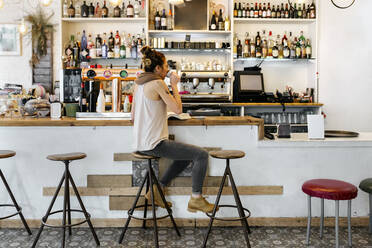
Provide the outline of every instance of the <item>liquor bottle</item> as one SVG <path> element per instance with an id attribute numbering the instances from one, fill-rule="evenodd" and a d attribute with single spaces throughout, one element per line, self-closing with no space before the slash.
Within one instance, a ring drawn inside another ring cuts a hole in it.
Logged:
<path id="1" fill-rule="evenodd" d="M 295 19 L 299 18 L 298 17 L 298 14 L 297 5 L 298 4 L 294 3 L 293 14 Z"/>
<path id="2" fill-rule="evenodd" d="M 161 18 L 158 11 L 157 10 L 155 17 L 155 30 L 160 30 L 161 28 Z"/>
<path id="3" fill-rule="evenodd" d="M 126 57 L 126 52 L 125 41 L 125 37 L 124 37 L 121 43 L 120 50 L 120 57 L 121 59 L 125 59 Z"/>
<path id="4" fill-rule="evenodd" d="M 267 58 L 268 54 L 268 44 L 267 40 L 264 40 L 262 44 L 262 58 Z"/>
<path id="5" fill-rule="evenodd" d="M 137 43 L 134 36 L 133 35 L 132 40 L 131 53 L 131 57 L 136 59 L 137 57 Z"/>
<path id="6" fill-rule="evenodd" d="M 226 16 L 224 24 L 224 30 L 226 31 L 230 31 L 230 20 L 228 16 Z"/>
<path id="7" fill-rule="evenodd" d="M 114 49 L 112 48 L 114 48 L 115 40 L 113 36 L 113 32 L 111 30 L 110 35 L 110 36 L 108 40 L 108 48 Z"/>
<path id="8" fill-rule="evenodd" d="M 303 19 L 307 17 L 307 12 L 305 2 L 303 5 L 302 17 Z"/>
<path id="9" fill-rule="evenodd" d="M 242 45 L 240 40 L 238 40 L 237 51 L 237 58 L 241 58 L 242 56 Z"/>
<path id="10" fill-rule="evenodd" d="M 289 7 L 289 18 L 293 19 L 295 17 L 294 14 L 295 16 L 294 11 L 294 9 L 291 4 Z"/>
<path id="11" fill-rule="evenodd" d="M 121 39 L 119 33 L 119 31 L 116 31 L 115 39 L 114 42 L 115 42 L 114 47 L 114 57 L 116 58 L 120 58 L 120 53 Z"/>
<path id="12" fill-rule="evenodd" d="M 273 50 L 274 42 L 272 38 L 272 31 L 269 31 L 268 46 L 268 57 L 271 58 L 273 57 Z"/>
<path id="13" fill-rule="evenodd" d="M 136 0 L 134 4 L 134 18 L 139 18 L 140 16 L 140 7 L 138 1 Z"/>
<path id="14" fill-rule="evenodd" d="M 307 55 L 306 57 L 306 44 L 305 42 L 302 46 L 301 44 L 301 57 L 302 59 L 306 59 Z"/>
<path id="15" fill-rule="evenodd" d="M 106 40 L 104 40 L 101 48 L 101 54 L 102 58 L 107 58 L 108 56 L 108 48 L 106 44 Z"/>
<path id="16" fill-rule="evenodd" d="M 97 34 L 95 46 L 96 50 L 96 57 L 101 57 L 102 55 L 102 39 L 99 34 Z"/>
<path id="17" fill-rule="evenodd" d="M 131 58 L 131 43 L 132 45 L 131 41 L 131 37 L 129 33 L 128 36 L 126 40 L 127 44 L 126 42 L 126 58 Z"/>
<path id="18" fill-rule="evenodd" d="M 242 10 L 241 3 L 239 3 L 238 12 L 238 18 L 241 18 L 242 16 Z"/>
<path id="19" fill-rule="evenodd" d="M 256 58 L 261 58 L 262 56 L 261 41 L 260 33 L 258 32 L 257 31 L 257 35 L 255 39 L 255 45 L 256 49 L 255 54 L 256 52 Z"/>
<path id="20" fill-rule="evenodd" d="M 306 11 L 306 18 L 308 19 L 312 18 L 310 16 L 310 5 L 308 4 Z"/>
<path id="21" fill-rule="evenodd" d="M 271 18 L 277 18 L 277 13 L 275 7 L 275 6 L 274 4 L 272 10 L 271 14 Z"/>
<path id="22" fill-rule="evenodd" d="M 264 3 L 262 13 L 262 18 L 267 18 L 267 14 L 266 3 Z"/>
<path id="23" fill-rule="evenodd" d="M 69 16 L 68 13 L 68 6 L 69 8 L 67 0 L 64 0 L 63 3 L 63 17 L 68 17 Z"/>
<path id="24" fill-rule="evenodd" d="M 102 10 L 99 5 L 99 3 L 98 1 L 95 9 L 95 16 L 98 17 L 102 17 Z"/>
<path id="25" fill-rule="evenodd" d="M 87 47 L 89 50 L 93 48 L 94 48 L 94 43 L 92 39 L 92 34 L 89 34 L 88 37 Z"/>
<path id="26" fill-rule="evenodd" d="M 258 18 L 259 16 L 258 4 L 256 3 L 255 2 L 254 16 L 254 18 Z"/>
<path id="27" fill-rule="evenodd" d="M 237 50 L 238 40 L 237 35 L 238 34 L 234 33 L 233 40 L 233 58 L 236 59 L 237 59 Z"/>
<path id="28" fill-rule="evenodd" d="M 243 57 L 246 58 L 250 57 L 249 51 L 250 49 L 250 41 L 249 34 L 247 31 L 246 34 L 243 50 Z"/>
<path id="29" fill-rule="evenodd" d="M 68 9 L 68 17 L 70 18 L 74 18 L 75 16 L 75 9 L 73 5 L 73 1 L 71 0 L 70 3 L 70 5 Z"/>
<path id="30" fill-rule="evenodd" d="M 117 18 L 121 17 L 121 10 L 118 4 L 114 9 L 114 17 L 118 17 Z"/>
<path id="31" fill-rule="evenodd" d="M 102 8 L 102 16 L 103 18 L 107 18 L 109 13 L 109 11 L 107 7 L 106 6 L 106 1 L 104 1 L 104 4 Z"/>
<path id="32" fill-rule="evenodd" d="M 297 10 L 297 18 L 302 18 L 302 11 L 300 3 L 299 6 Z"/>
<path id="33" fill-rule="evenodd" d="M 296 44 L 296 59 L 300 59 L 301 57 L 301 47 L 300 42 L 296 39 L 298 38 L 295 38 Z"/>
<path id="34" fill-rule="evenodd" d="M 79 56 L 80 58 L 80 51 L 79 47 L 78 42 L 75 42 L 73 49 L 73 67 L 79 67 L 80 63 Z"/>
<path id="35" fill-rule="evenodd" d="M 79 101 L 79 112 L 87 112 L 87 103 L 86 94 L 84 86 L 84 82 L 82 82 L 81 85 L 81 89 Z"/>
<path id="36" fill-rule="evenodd" d="M 283 39 L 283 57 L 287 59 L 291 58 L 290 57 L 290 48 L 288 47 L 288 43 L 286 39 Z"/>
<path id="37" fill-rule="evenodd" d="M 288 44 L 287 32 L 285 31 L 284 35 L 282 39 L 282 43 L 284 46 L 284 43 Z"/>
<path id="38" fill-rule="evenodd" d="M 242 18 L 246 18 L 246 12 L 245 7 L 245 3 L 243 3 L 242 6 Z"/>
<path id="39" fill-rule="evenodd" d="M 88 17 L 94 17 L 95 13 L 95 9 L 93 5 L 93 3 L 90 3 L 89 7 L 88 8 Z"/>
<path id="40" fill-rule="evenodd" d="M 280 35 L 277 35 L 277 45 L 279 54 L 278 58 L 281 59 L 283 59 L 283 46 L 281 42 L 280 43 L 281 38 L 280 40 Z"/>
<path id="41" fill-rule="evenodd" d="M 234 18 L 237 18 L 238 17 L 238 13 L 237 4 L 235 1 L 234 6 Z"/>
<path id="42" fill-rule="evenodd" d="M 304 36 L 303 31 L 301 31 L 300 34 L 299 41 L 301 46 L 305 45 L 306 40 Z"/>
<path id="43" fill-rule="evenodd" d="M 129 18 L 133 18 L 134 16 L 134 8 L 130 1 L 129 2 L 127 6 L 127 17 Z"/>
<path id="44" fill-rule="evenodd" d="M 137 59 L 138 57 L 142 58 L 142 55 L 140 51 L 142 50 L 143 46 L 143 41 L 141 37 L 140 38 L 140 34 L 137 34 Z"/>
<path id="45" fill-rule="evenodd" d="M 306 57 L 307 59 L 311 59 L 312 57 L 312 49 L 311 44 L 309 39 L 307 39 L 306 46 Z"/>
<path id="46" fill-rule="evenodd" d="M 224 30 L 224 21 L 222 15 L 222 9 L 220 9 L 220 12 L 218 18 L 218 30 Z"/>
<path id="47" fill-rule="evenodd" d="M 68 45 L 65 50 L 65 55 L 67 55 L 72 61 L 71 57 L 73 56 L 73 49 L 74 41 L 74 37 L 72 34 L 70 37 L 70 41 Z"/>
<path id="48" fill-rule="evenodd" d="M 128 16 L 126 14 L 125 1 L 123 1 L 121 11 L 121 17 L 125 18 Z"/>
<path id="49" fill-rule="evenodd" d="M 310 6 L 309 10 L 310 8 L 310 17 L 311 19 L 315 19 L 316 17 L 316 9 L 315 5 L 314 0 L 313 0 L 311 5 Z"/>
<path id="50" fill-rule="evenodd" d="M 89 55 L 89 50 L 87 49 L 88 45 L 88 41 L 86 35 L 85 30 L 83 30 L 83 34 L 81 40 L 80 46 L 81 50 L 81 58 L 82 60 L 86 60 L 88 55 Z"/>
<path id="51" fill-rule="evenodd" d="M 257 32 L 257 36 L 255 38 L 255 43 L 256 47 L 259 46 L 261 46 L 261 39 L 260 32 Z"/>
<path id="52" fill-rule="evenodd" d="M 288 4 L 286 4 L 285 13 L 285 18 L 290 18 L 289 9 L 288 8 Z"/>
<path id="53" fill-rule="evenodd" d="M 280 13 L 281 18 L 285 18 L 285 12 L 284 5 L 282 2 L 281 6 Z"/>
<path id="54" fill-rule="evenodd" d="M 292 43 L 291 41 L 290 50 L 290 57 L 291 59 L 295 59 L 296 57 L 296 44 L 297 40 L 295 38 L 295 41 L 294 39 Z"/>
<path id="55" fill-rule="evenodd" d="M 87 4 L 86 5 L 86 1 L 83 1 L 83 5 L 81 7 L 81 17 L 85 18 L 89 17 L 89 8 Z"/>
<path id="56" fill-rule="evenodd" d="M 161 30 L 166 30 L 167 28 L 167 20 L 165 12 L 165 9 L 163 9 L 163 13 L 161 17 Z"/>
<path id="57" fill-rule="evenodd" d="M 167 30 L 173 30 L 173 20 L 172 9 L 170 5 L 169 7 L 169 13 L 167 17 Z"/>
<path id="58" fill-rule="evenodd" d="M 259 4 L 258 17 L 261 18 L 262 18 L 262 5 L 260 2 Z"/>
<path id="59" fill-rule="evenodd" d="M 251 3 L 251 7 L 249 16 L 250 18 L 254 18 L 255 16 L 254 17 L 255 12 L 253 3 Z"/>
<path id="60" fill-rule="evenodd" d="M 216 18 L 215 11 L 213 11 L 213 14 L 211 20 L 210 30 L 216 30 L 217 28 L 216 22 Z"/>
<path id="61" fill-rule="evenodd" d="M 250 45 L 250 57 L 256 57 L 256 46 L 254 41 L 253 40 L 252 38 Z"/>
<path id="62" fill-rule="evenodd" d="M 110 47 L 109 46 L 107 53 L 107 58 L 110 59 L 114 58 L 115 56 L 114 50 Z"/>
<path id="63" fill-rule="evenodd" d="M 99 94 L 97 100 L 96 108 L 96 112 L 101 113 L 105 112 L 105 97 L 103 89 L 103 84 L 101 81 L 100 85 L 100 89 Z"/>
<path id="64" fill-rule="evenodd" d="M 272 16 L 271 6 L 269 2 L 268 4 L 267 12 L 266 16 L 267 18 L 271 18 Z"/>
<path id="65" fill-rule="evenodd" d="M 275 42 L 273 47 L 272 50 L 272 56 L 274 59 L 278 59 L 279 55 L 279 50 L 277 44 L 277 42 Z"/>

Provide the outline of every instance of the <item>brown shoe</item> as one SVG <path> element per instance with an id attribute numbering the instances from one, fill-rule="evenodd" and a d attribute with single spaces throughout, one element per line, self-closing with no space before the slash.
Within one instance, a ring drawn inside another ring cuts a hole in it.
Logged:
<path id="1" fill-rule="evenodd" d="M 163 208 L 166 208 L 164 202 L 163 202 L 160 194 L 157 187 L 154 184 L 153 188 L 154 194 L 154 200 L 155 204 Z M 151 191 L 149 190 L 145 196 L 145 197 L 150 203 L 151 206 Z M 167 201 L 167 203 L 170 209 L 172 207 L 172 203 Z"/>
<path id="2" fill-rule="evenodd" d="M 191 196 L 189 201 L 188 204 L 188 208 L 187 210 L 194 213 L 198 211 L 204 212 L 205 213 L 211 213 L 213 212 L 214 204 L 209 203 L 204 197 L 201 197 L 195 198 Z M 218 207 L 217 210 L 218 212 Z"/>

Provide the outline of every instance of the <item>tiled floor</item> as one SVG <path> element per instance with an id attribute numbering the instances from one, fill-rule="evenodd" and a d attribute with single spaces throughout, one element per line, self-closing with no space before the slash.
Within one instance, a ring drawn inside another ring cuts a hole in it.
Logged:
<path id="1" fill-rule="evenodd" d="M 293 248 L 302 247 L 317 248 L 330 247 L 334 247 L 334 228 L 326 228 L 323 240 L 318 239 L 318 229 L 314 228 L 310 247 L 304 244 L 306 232 L 306 228 L 273 228 L 253 227 L 250 236 L 252 247 L 271 247 L 280 248 L 289 247 Z M 153 235 L 151 227 L 145 231 L 139 228 L 133 228 L 129 229 L 122 245 L 117 244 L 121 229 L 115 228 L 99 228 L 95 230 L 101 242 L 101 247 L 119 248 L 120 247 L 154 247 L 153 242 Z M 204 228 L 180 228 L 182 238 L 178 237 L 173 229 L 167 228 L 161 228 L 159 231 L 159 239 L 160 247 L 201 247 L 206 229 Z M 234 248 L 246 247 L 245 240 L 241 228 L 214 228 L 208 242 L 208 247 L 213 248 Z M 33 236 L 29 237 L 24 230 L 18 229 L 0 229 L 0 248 L 30 248 L 37 231 L 33 229 Z M 89 229 L 83 228 L 73 229 L 73 235 L 67 239 L 67 247 L 96 247 Z M 61 231 L 56 229 L 45 228 L 37 247 L 47 247 L 49 248 L 60 247 Z M 372 248 L 372 235 L 368 234 L 367 228 L 353 228 L 353 248 Z M 340 228 L 340 243 L 341 247 L 347 247 L 347 230 L 344 228 Z"/>

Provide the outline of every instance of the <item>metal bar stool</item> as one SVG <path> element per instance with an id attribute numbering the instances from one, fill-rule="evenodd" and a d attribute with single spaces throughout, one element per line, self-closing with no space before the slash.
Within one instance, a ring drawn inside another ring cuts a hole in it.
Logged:
<path id="1" fill-rule="evenodd" d="M 62 228 L 62 248 L 66 247 L 65 246 L 65 238 L 66 228 L 68 228 L 70 236 L 72 233 L 72 227 L 87 223 L 92 233 L 97 246 L 101 245 L 100 243 L 90 219 L 90 214 L 86 210 L 76 186 L 74 181 L 70 173 L 69 168 L 70 161 L 82 159 L 86 157 L 86 153 L 69 153 L 67 154 L 60 154 L 50 155 L 46 158 L 53 161 L 62 161 L 65 165 L 65 171 L 59 183 L 56 191 L 49 206 L 45 216 L 42 219 L 40 228 L 32 246 L 32 248 L 36 247 L 36 245 L 45 226 L 55 228 Z M 63 210 L 51 211 L 63 184 L 64 182 L 64 191 Z M 58 226 L 47 224 L 48 217 L 61 212 L 63 213 L 62 225 Z M 69 183 L 70 183 L 78 200 L 81 210 L 75 209 L 70 209 L 70 196 Z M 86 219 L 76 224 L 71 224 L 71 212 L 76 212 L 83 213 Z M 66 215 L 68 215 L 68 224 L 66 224 Z"/>
<path id="2" fill-rule="evenodd" d="M 153 220 L 154 224 L 154 239 L 155 247 L 158 248 L 159 246 L 158 237 L 158 233 L 157 220 L 167 218 L 169 216 L 176 231 L 178 236 L 182 236 L 181 235 L 175 222 L 173 217 L 172 212 L 165 198 L 161 188 L 152 167 L 151 163 L 151 159 L 157 159 L 158 157 L 146 155 L 142 154 L 138 152 L 132 153 L 132 155 L 139 159 L 147 159 L 148 161 L 146 174 L 144 179 L 138 191 L 134 202 L 132 208 L 128 210 L 128 218 L 125 225 L 123 230 L 119 239 L 119 245 L 123 242 L 124 237 L 130 222 L 132 218 L 144 221 L 143 222 L 143 228 L 146 228 L 146 220 Z M 154 192 L 153 187 L 155 184 L 161 196 L 162 201 L 164 204 L 168 213 L 169 214 L 159 217 L 156 216 L 154 196 Z M 147 215 L 148 200 L 146 198 L 144 205 L 137 205 L 139 199 L 143 188 L 146 182 L 146 194 L 150 190 L 151 195 L 152 217 L 146 217 Z M 144 207 L 144 218 L 137 217 L 133 215 L 135 209 Z"/>
<path id="3" fill-rule="evenodd" d="M 308 195 L 308 216 L 307 231 L 306 242 L 308 246 L 310 243 L 311 213 L 311 197 L 316 197 L 321 198 L 321 208 L 320 231 L 320 238 L 324 237 L 323 236 L 324 218 L 324 199 L 335 200 L 335 238 L 336 248 L 340 247 L 339 246 L 339 200 L 348 200 L 348 243 L 349 247 L 352 247 L 351 224 L 351 200 L 357 196 L 358 189 L 353 185 L 349 183 L 343 181 L 327 179 L 313 179 L 305 182 L 302 187 L 303 192 Z"/>
<path id="4" fill-rule="evenodd" d="M 32 235 L 31 231 L 22 213 L 22 209 L 18 204 L 8 184 L 4 175 L 0 168 L 0 176 L 9 195 L 13 203 L 14 204 L 0 204 L 0 207 L 14 207 L 17 211 L 17 212 L 4 217 L 0 217 L 0 220 L 2 220 L 10 218 L 14 216 L 19 215 L 22 222 L 25 228 L 29 235 Z M 16 152 L 7 150 L 0 150 L 0 159 L 8 158 L 12 157 L 16 155 Z"/>
<path id="5" fill-rule="evenodd" d="M 360 183 L 359 187 L 361 190 L 369 194 L 369 232 L 372 233 L 372 178 L 369 178 L 364 180 Z"/>
<path id="6" fill-rule="evenodd" d="M 239 194 L 235 183 L 230 169 L 230 159 L 236 159 L 244 157 L 245 153 L 241 151 L 233 150 L 223 150 L 221 151 L 213 151 L 209 153 L 213 158 L 222 159 L 226 159 L 226 166 L 225 170 L 220 186 L 217 196 L 214 208 L 212 214 L 206 213 L 210 220 L 208 227 L 207 233 L 204 240 L 203 247 L 204 248 L 206 247 L 208 239 L 214 220 L 227 221 L 241 221 L 244 230 L 245 240 L 246 238 L 247 247 L 249 248 L 251 247 L 249 239 L 248 234 L 251 233 L 249 225 L 247 220 L 251 215 L 250 211 L 242 206 Z M 236 205 L 219 205 L 220 198 L 224 187 L 226 178 L 228 175 L 229 177 Z M 239 214 L 239 218 L 221 218 L 215 217 L 218 208 L 237 208 Z M 247 214 L 246 216 L 245 211 Z"/>

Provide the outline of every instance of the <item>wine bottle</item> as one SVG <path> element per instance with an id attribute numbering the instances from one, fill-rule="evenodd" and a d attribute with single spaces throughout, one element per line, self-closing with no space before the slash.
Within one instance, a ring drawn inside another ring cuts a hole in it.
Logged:
<path id="1" fill-rule="evenodd" d="M 79 109 L 80 107 L 79 111 L 82 112 L 87 112 L 87 103 L 86 94 L 84 86 L 84 82 L 82 82 L 81 85 L 81 89 L 79 103 Z"/>
<path id="2" fill-rule="evenodd" d="M 161 18 L 161 30 L 166 30 L 167 28 L 167 20 L 165 12 L 165 9 L 163 9 L 163 12 Z"/>
<path id="3" fill-rule="evenodd" d="M 242 56 L 242 47 L 241 40 L 238 41 L 237 50 L 237 58 L 241 58 Z"/>
<path id="4" fill-rule="evenodd" d="M 155 17 L 155 30 L 161 30 L 161 18 L 159 13 L 157 10 Z"/>
<path id="5" fill-rule="evenodd" d="M 120 57 L 121 59 L 125 59 L 126 57 L 126 49 L 125 44 L 125 40 L 124 37 L 121 43 L 120 50 Z"/>
<path id="6" fill-rule="evenodd" d="M 213 11 L 213 14 L 211 20 L 210 30 L 216 30 L 217 26 L 216 24 L 216 20 L 215 11 Z"/>
<path id="7" fill-rule="evenodd" d="M 169 6 L 169 13 L 167 17 L 167 30 L 173 30 L 173 18 L 171 6 Z"/>
<path id="8" fill-rule="evenodd" d="M 108 53 L 108 48 L 106 44 L 106 39 L 105 41 L 104 39 L 103 44 L 101 48 L 102 59 L 103 58 L 107 58 L 108 56 L 107 51 Z"/>
<path id="9" fill-rule="evenodd" d="M 102 56 L 102 39 L 99 34 L 97 34 L 96 41 L 96 51 L 97 55 L 95 56 L 100 57 Z"/>
<path id="10" fill-rule="evenodd" d="M 218 30 L 224 30 L 224 21 L 222 15 L 222 9 L 220 9 L 218 19 Z"/>
<path id="11" fill-rule="evenodd" d="M 234 6 L 234 18 L 237 18 L 238 17 L 238 13 L 237 4 L 235 1 Z"/>

